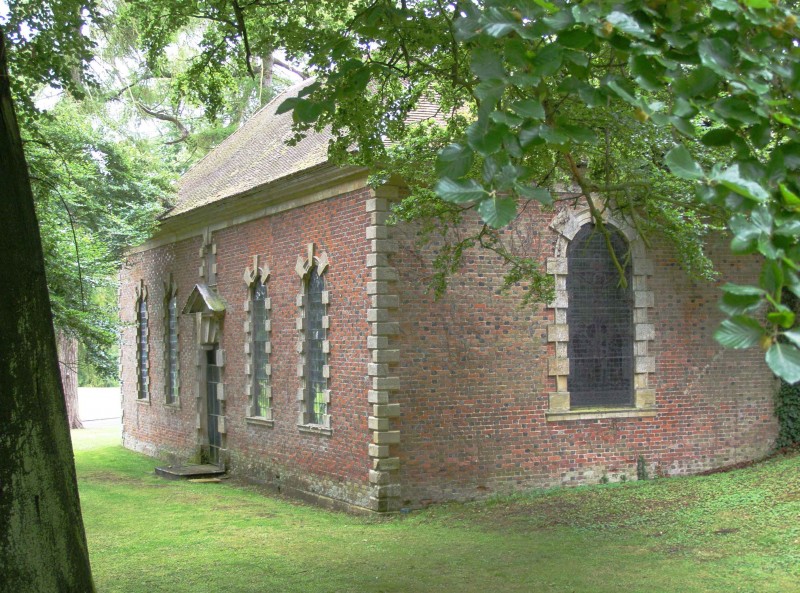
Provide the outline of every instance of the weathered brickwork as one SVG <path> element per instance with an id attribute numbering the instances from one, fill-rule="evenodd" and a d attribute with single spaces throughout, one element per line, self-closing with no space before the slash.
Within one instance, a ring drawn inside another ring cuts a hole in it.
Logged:
<path id="1" fill-rule="evenodd" d="M 651 475 L 671 475 L 695 472 L 758 457 L 769 450 L 777 430 L 772 413 L 773 380 L 759 352 L 722 351 L 711 336 L 720 318 L 716 305 L 719 293 L 712 284 L 690 281 L 663 245 L 648 251 L 647 288 L 654 300 L 647 304 L 647 322 L 654 330 L 636 339 L 645 340 L 654 367 L 640 385 L 653 391 L 655 411 L 631 409 L 632 417 L 547 419 L 559 376 L 549 372 L 557 344 L 552 334 L 557 309 L 545 306 L 519 309 L 519 293 L 502 294 L 499 289 L 503 272 L 500 260 L 487 252 L 471 251 L 462 272 L 452 282 L 446 296 L 437 302 L 424 288 L 431 273 L 431 253 L 416 248 L 411 230 L 393 229 L 400 246 L 391 263 L 399 270 L 400 322 L 400 388 L 396 399 L 402 412 L 397 425 L 403 437 L 399 452 L 402 505 L 416 505 L 447 499 L 469 499 L 523 488 L 599 482 L 604 476 L 610 480 L 635 479 L 637 461 L 642 455 Z M 543 267 L 557 252 L 559 235 L 551 228 L 554 212 L 531 212 L 505 237 L 516 249 L 538 258 Z M 724 280 L 751 278 L 758 271 L 751 261 L 726 256 L 724 247 L 715 259 Z"/>
<path id="2" fill-rule="evenodd" d="M 777 432 L 771 409 L 774 383 L 758 352 L 723 351 L 710 337 L 720 318 L 715 285 L 689 280 L 665 246 L 637 247 L 633 289 L 642 293 L 634 309 L 636 355 L 648 361 L 636 371 L 636 405 L 609 418 L 599 414 L 570 415 L 566 373 L 558 356 L 570 334 L 556 303 L 520 309 L 521 290 L 500 293 L 503 269 L 494 254 L 473 250 L 444 298 L 436 302 L 428 291 L 432 252 L 417 246 L 413 228 L 387 226 L 389 204 L 398 190 L 361 188 L 329 199 L 307 203 L 247 222 L 200 230 L 194 237 L 132 254 L 121 274 L 122 356 L 124 445 L 181 463 L 198 459 L 203 440 L 202 351 L 198 345 L 199 326 L 194 315 L 179 315 L 179 393 L 175 405 L 166 405 L 164 304 L 167 290 L 175 290 L 180 309 L 197 283 L 213 283 L 227 304 L 218 344 L 222 357 L 223 431 L 221 459 L 232 473 L 275 486 L 285 492 L 382 511 L 452 499 L 470 499 L 517 489 L 635 478 L 637 461 L 642 456 L 651 475 L 689 474 L 766 454 Z M 305 427 L 299 418 L 303 354 L 298 334 L 303 318 L 298 257 L 309 265 L 309 252 L 318 264 L 324 258 L 328 422 Z M 259 267 L 268 276 L 269 416 L 248 419 L 250 399 L 248 281 Z M 531 209 L 505 237 L 517 252 L 535 257 L 563 283 L 564 228 L 554 212 Z M 145 287 L 148 295 L 149 399 L 137 402 L 136 299 Z M 746 280 L 758 272 L 749 260 L 729 256 L 724 246 L 713 255 L 724 280 Z"/>
<path id="3" fill-rule="evenodd" d="M 164 406 L 165 381 L 162 356 L 151 356 L 149 404 L 135 402 L 135 287 L 142 279 L 149 290 L 150 304 L 163 303 L 163 283 L 171 271 L 181 308 L 194 285 L 208 280 L 198 275 L 198 254 L 204 244 L 214 244 L 214 273 L 218 293 L 227 303 L 219 346 L 224 352 L 224 436 L 222 457 L 230 471 L 289 490 L 311 493 L 367 508 L 370 496 L 368 438 L 369 390 L 367 337 L 370 329 L 367 319 L 369 270 L 364 266 L 370 246 L 365 238 L 370 219 L 364 203 L 372 194 L 367 188 L 248 222 L 215 230 L 204 240 L 202 236 L 131 255 L 121 274 L 120 305 L 124 327 L 122 339 L 122 371 L 124 402 L 124 441 L 127 446 L 155 455 L 185 461 L 196 457 L 203 437 L 196 424 L 197 407 L 203 404 L 195 395 L 198 376 L 195 319 L 190 315 L 180 315 L 180 392 L 177 406 Z M 303 432 L 298 428 L 297 395 L 299 386 L 296 319 L 298 314 L 296 300 L 301 284 L 295 269 L 298 254 L 306 253 L 310 242 L 330 259 L 324 276 L 329 297 L 326 314 L 330 317 L 328 365 L 330 390 L 335 394 L 330 403 L 331 434 Z M 249 290 L 241 278 L 257 254 L 259 265 L 269 269 L 270 334 L 271 424 L 247 421 L 249 399 L 245 326 L 250 317 L 244 306 Z M 150 352 L 163 353 L 163 314 L 150 311 Z"/>

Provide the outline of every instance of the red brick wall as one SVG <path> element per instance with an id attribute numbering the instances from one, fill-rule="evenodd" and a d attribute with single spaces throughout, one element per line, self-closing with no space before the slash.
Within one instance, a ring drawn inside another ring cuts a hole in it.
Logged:
<path id="1" fill-rule="evenodd" d="M 651 473 L 667 475 L 694 472 L 765 454 L 777 432 L 772 413 L 773 381 L 759 353 L 724 351 L 710 338 L 718 320 L 718 293 L 712 285 L 690 281 L 667 250 L 658 246 L 647 253 L 656 266 L 647 288 L 655 293 L 655 306 L 648 315 L 657 332 L 650 351 L 656 358 L 656 372 L 650 376 L 659 413 L 653 418 L 546 422 L 549 393 L 555 390 L 555 380 L 547 372 L 554 345 L 547 341 L 547 326 L 553 322 L 553 310 L 542 306 L 519 309 L 520 293 L 499 294 L 502 267 L 489 252 L 471 252 L 465 271 L 452 281 L 448 295 L 436 303 L 427 291 L 431 253 L 417 248 L 411 228 L 393 229 L 402 247 L 390 260 L 401 276 L 395 284 L 401 307 L 392 313 L 402 331 L 391 347 L 401 348 L 401 363 L 390 373 L 400 376 L 401 388 L 391 399 L 401 404 L 401 417 L 392 423 L 401 433 L 401 444 L 391 449 L 401 460 L 402 503 L 414 505 L 435 500 L 474 498 L 500 491 L 634 477 L 638 456 L 643 456 Z M 362 506 L 368 506 L 368 350 L 366 241 L 367 189 L 215 232 L 218 290 L 228 303 L 220 346 L 226 357 L 224 372 L 228 460 L 232 471 L 291 490 L 320 494 Z M 121 275 L 122 353 L 125 445 L 161 456 L 173 454 L 183 462 L 197 452 L 195 381 L 197 351 L 193 317 L 180 317 L 181 370 L 180 409 L 164 406 L 163 337 L 163 283 L 172 271 L 182 307 L 198 277 L 200 237 L 131 256 Z M 332 436 L 304 434 L 298 430 L 296 297 L 302 287 L 294 266 L 310 241 L 329 255 L 330 269 L 325 273 L 329 302 Z M 273 427 L 246 423 L 244 328 L 247 288 L 241 277 L 255 255 L 270 268 Z M 149 290 L 151 403 L 136 402 L 135 287 L 143 277 Z M 533 212 L 506 237 L 544 262 L 555 251 L 555 234 L 547 228 L 554 214 Z M 726 280 L 758 273 L 748 260 L 731 258 L 722 247 L 716 261 Z"/>
<path id="2" fill-rule="evenodd" d="M 541 306 L 519 309 L 520 292 L 503 295 L 499 290 L 503 271 L 499 259 L 487 252 L 471 251 L 465 269 L 452 281 L 447 295 L 436 303 L 424 284 L 431 274 L 430 252 L 416 248 L 411 229 L 394 230 L 402 246 L 391 262 L 399 270 L 400 319 L 401 387 L 396 398 L 403 413 L 399 420 L 402 504 L 411 505 L 450 498 L 467 499 L 522 488 L 598 482 L 605 476 L 610 480 L 635 479 L 637 458 L 643 456 L 651 473 L 668 475 L 694 472 L 760 456 L 768 451 L 777 432 L 771 406 L 775 385 L 760 352 L 723 351 L 711 338 L 720 316 L 716 306 L 719 294 L 712 284 L 690 281 L 666 248 L 658 247 L 647 253 L 656 266 L 647 289 L 655 292 L 655 307 L 649 311 L 649 323 L 655 324 L 656 336 L 650 351 L 656 358 L 656 371 L 649 379 L 656 392 L 657 417 L 547 422 L 548 394 L 556 390 L 554 378 L 548 375 L 547 360 L 554 355 L 554 345 L 547 342 L 547 325 L 553 323 L 553 309 Z M 506 236 L 517 248 L 543 261 L 554 255 L 556 234 L 548 229 L 554 213 L 533 213 Z M 752 261 L 722 256 L 715 258 L 724 280 L 758 275 Z"/>
<path id="3" fill-rule="evenodd" d="M 199 263 L 198 252 L 201 243 L 199 237 L 130 256 L 120 272 L 120 316 L 122 324 L 120 354 L 123 401 L 123 441 L 125 445 L 152 455 L 165 456 L 173 460 L 184 460 L 195 452 L 196 444 L 194 397 L 196 349 L 188 347 L 194 343 L 194 318 L 179 314 L 179 354 L 180 364 L 179 406 L 165 406 L 165 399 L 165 286 L 171 273 L 177 288 L 178 308 L 182 308 L 191 290 L 198 281 L 197 274 Z M 136 295 L 135 290 L 143 279 L 148 295 L 147 303 L 149 330 L 149 402 L 137 401 L 136 379 L 137 361 Z"/>
<path id="4" fill-rule="evenodd" d="M 368 196 L 367 189 L 213 232 L 212 239 L 216 246 L 218 292 L 227 302 L 220 347 L 226 353 L 222 380 L 225 387 L 226 444 L 231 471 L 286 488 L 321 494 L 365 506 L 368 498 L 368 379 L 366 267 L 365 262 L 368 245 L 365 234 L 368 218 L 364 203 Z M 126 327 L 123 333 L 123 379 L 125 444 L 152 453 L 176 452 L 184 460 L 197 449 L 195 384 L 197 349 L 192 317 L 181 316 L 180 336 L 181 358 L 180 410 L 164 407 L 162 278 L 170 271 L 175 272 L 181 308 L 198 278 L 200 238 L 134 255 L 122 271 L 121 310 L 123 321 L 135 320 L 134 287 L 142 277 L 150 291 L 151 405 L 135 402 L 135 327 Z M 315 243 L 317 256 L 326 251 L 330 264 L 324 276 L 330 295 L 330 351 L 332 435 L 302 434 L 297 427 L 299 404 L 295 398 L 299 387 L 296 319 L 299 315 L 295 297 L 302 292 L 302 282 L 295 270 L 297 256 L 305 257 L 310 242 Z M 272 273 L 267 286 L 271 302 L 272 386 L 274 427 L 246 423 L 247 404 L 243 325 L 249 315 L 243 308 L 249 292 L 242 278 L 254 255 L 259 255 L 259 266 L 267 265 Z"/>

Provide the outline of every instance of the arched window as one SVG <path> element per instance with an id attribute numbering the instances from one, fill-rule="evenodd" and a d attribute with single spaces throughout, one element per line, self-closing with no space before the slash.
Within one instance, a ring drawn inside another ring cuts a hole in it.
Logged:
<path id="1" fill-rule="evenodd" d="M 313 265 L 306 277 L 305 286 L 305 301 L 306 305 L 305 328 L 306 361 L 305 370 L 305 407 L 309 424 L 321 425 L 325 422 L 323 416 L 327 414 L 327 407 L 325 391 L 327 387 L 327 381 L 324 371 L 326 363 L 326 355 L 323 345 L 326 339 L 326 330 L 323 321 L 326 314 L 323 299 L 323 293 L 325 289 L 324 278 L 319 274 L 317 266 Z"/>
<path id="2" fill-rule="evenodd" d="M 142 294 L 137 303 L 137 364 L 138 386 L 137 397 L 141 400 L 146 400 L 149 396 L 149 388 L 148 369 L 149 365 L 148 350 L 148 321 L 147 302 L 146 297 Z"/>
<path id="3" fill-rule="evenodd" d="M 168 299 L 167 303 L 166 334 L 167 349 L 166 356 L 167 367 L 166 370 L 166 403 L 171 404 L 175 404 L 178 399 L 178 370 L 179 366 L 178 359 L 178 328 L 177 295 L 173 293 Z"/>
<path id="4" fill-rule="evenodd" d="M 570 244 L 567 251 L 568 260 L 566 286 L 568 295 L 567 321 L 569 326 L 568 354 L 569 362 L 568 388 L 571 408 L 614 406 L 632 406 L 634 402 L 634 346 L 633 297 L 630 266 L 625 266 L 624 283 L 610 253 L 605 234 L 592 223 L 582 227 Z M 612 226 L 606 225 L 610 242 L 619 262 L 625 265 L 628 246 L 622 234 Z"/>
<path id="5" fill-rule="evenodd" d="M 251 299 L 250 305 L 252 329 L 251 337 L 252 367 L 252 394 L 250 416 L 260 418 L 265 418 L 269 416 L 271 397 L 268 344 L 269 340 L 267 298 L 267 286 L 259 275 L 250 287 Z"/>

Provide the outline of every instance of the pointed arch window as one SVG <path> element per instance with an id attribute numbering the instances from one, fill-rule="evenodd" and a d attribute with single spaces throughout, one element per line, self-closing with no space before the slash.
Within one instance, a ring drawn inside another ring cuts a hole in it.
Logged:
<path id="1" fill-rule="evenodd" d="M 322 425 L 328 412 L 326 399 L 327 380 L 325 376 L 326 355 L 322 346 L 327 338 L 323 320 L 326 314 L 323 298 L 325 287 L 325 280 L 319 273 L 315 264 L 309 272 L 305 285 L 305 292 L 307 307 L 306 314 L 305 341 L 307 350 L 306 373 L 306 384 L 305 401 L 309 424 Z"/>
<path id="2" fill-rule="evenodd" d="M 300 355 L 297 375 L 301 379 L 296 396 L 300 406 L 298 418 L 298 426 L 301 432 L 332 435 L 331 420 L 331 391 L 329 387 L 331 373 L 328 365 L 330 350 L 328 335 L 330 320 L 327 309 L 330 301 L 326 271 L 330 268 L 326 251 L 316 255 L 315 244 L 309 243 L 305 257 L 299 255 L 295 269 L 302 282 L 302 292 L 297 295 L 298 316 L 297 321 L 298 337 L 297 350 Z"/>
<path id="3" fill-rule="evenodd" d="M 267 296 L 267 286 L 259 276 L 251 287 L 251 309 L 252 331 L 251 337 L 252 367 L 252 394 L 250 416 L 262 418 L 271 417 L 271 390 L 270 379 L 269 342 Z"/>
<path id="4" fill-rule="evenodd" d="M 164 310 L 164 336 L 165 404 L 174 405 L 178 403 L 179 395 L 179 340 L 178 335 L 179 329 L 178 316 L 177 287 L 171 276 L 164 284 L 165 289 Z"/>
<path id="5" fill-rule="evenodd" d="M 148 320 L 147 297 L 147 292 L 143 289 L 138 293 L 137 304 L 136 326 L 137 328 L 137 399 L 146 402 L 149 398 L 149 356 L 148 337 L 149 333 Z"/>
<path id="6" fill-rule="evenodd" d="M 246 338 L 245 351 L 247 358 L 246 372 L 248 380 L 246 389 L 249 401 L 246 414 L 248 423 L 273 426 L 272 386 L 271 379 L 271 301 L 269 297 L 268 282 L 270 275 L 269 267 L 264 263 L 259 264 L 259 255 L 255 255 L 251 266 L 245 269 L 244 280 L 247 287 L 247 298 L 244 304 L 244 309 L 249 312 L 244 328 Z"/>
<path id="7" fill-rule="evenodd" d="M 572 408 L 634 405 L 634 304 L 630 267 L 627 263 L 628 245 L 621 233 L 611 225 L 606 225 L 608 237 L 592 224 L 586 224 L 579 230 L 567 249 L 568 269 L 566 284 L 568 298 L 567 321 L 569 328 L 568 354 L 569 366 L 568 386 Z M 624 265 L 624 276 L 620 275 L 609 250 L 609 241 L 619 263 Z"/>

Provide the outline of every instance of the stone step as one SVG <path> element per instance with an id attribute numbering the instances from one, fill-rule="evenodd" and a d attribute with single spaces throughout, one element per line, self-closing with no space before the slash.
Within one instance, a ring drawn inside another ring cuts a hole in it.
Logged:
<path id="1" fill-rule="evenodd" d="M 170 480 L 191 479 L 217 478 L 225 475 L 225 470 L 213 464 L 202 464 L 200 465 L 179 465 L 156 467 L 155 474 Z"/>

